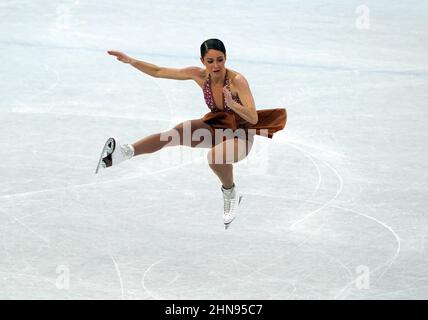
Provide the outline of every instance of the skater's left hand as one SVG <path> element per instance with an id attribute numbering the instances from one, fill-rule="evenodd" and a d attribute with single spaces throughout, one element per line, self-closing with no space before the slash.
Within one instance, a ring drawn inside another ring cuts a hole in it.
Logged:
<path id="1" fill-rule="evenodd" d="M 224 88 L 223 86 L 223 91 L 225 99 L 226 104 L 229 108 L 233 109 L 233 105 L 234 101 L 232 97 L 231 91 L 225 86 Z"/>

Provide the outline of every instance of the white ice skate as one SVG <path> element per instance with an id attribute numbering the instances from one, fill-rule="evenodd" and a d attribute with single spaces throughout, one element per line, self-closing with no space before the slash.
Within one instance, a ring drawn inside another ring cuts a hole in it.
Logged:
<path id="1" fill-rule="evenodd" d="M 221 189 L 223 193 L 224 205 L 224 210 L 223 219 L 226 231 L 228 229 L 232 221 L 236 218 L 237 212 L 238 207 L 241 201 L 242 197 L 238 192 L 234 184 L 233 187 L 229 189 L 225 189 L 222 185 Z"/>
<path id="2" fill-rule="evenodd" d="M 98 163 L 95 173 L 96 175 L 100 168 L 106 168 L 117 164 L 133 157 L 134 153 L 134 149 L 133 149 L 132 145 L 127 144 L 121 145 L 117 139 L 110 137 L 106 142 L 102 150 Z"/>

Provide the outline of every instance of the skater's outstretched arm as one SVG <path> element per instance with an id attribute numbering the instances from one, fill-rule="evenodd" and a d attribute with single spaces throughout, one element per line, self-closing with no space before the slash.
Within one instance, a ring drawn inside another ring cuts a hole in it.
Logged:
<path id="1" fill-rule="evenodd" d="M 108 54 L 116 56 L 118 60 L 124 63 L 131 65 L 142 72 L 154 77 L 158 78 L 162 78 L 180 80 L 194 80 L 199 77 L 200 77 L 202 69 L 198 67 L 188 67 L 179 69 L 173 68 L 160 67 L 156 65 L 150 63 L 135 59 L 121 52 L 117 51 L 108 51 Z"/>

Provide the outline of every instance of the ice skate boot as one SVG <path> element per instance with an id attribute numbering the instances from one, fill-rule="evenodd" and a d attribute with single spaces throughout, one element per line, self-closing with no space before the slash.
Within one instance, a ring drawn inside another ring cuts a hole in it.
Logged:
<path id="1" fill-rule="evenodd" d="M 123 144 L 122 146 L 116 138 L 110 137 L 106 142 L 102 150 L 98 163 L 95 173 L 96 175 L 100 168 L 107 168 L 117 164 L 133 157 L 135 152 L 133 146 L 129 144 Z"/>
<path id="2" fill-rule="evenodd" d="M 236 218 L 237 212 L 238 207 L 241 201 L 242 197 L 238 192 L 234 184 L 230 189 L 225 189 L 222 185 L 221 189 L 223 194 L 224 204 L 224 210 L 223 219 L 225 227 L 226 231 L 229 227 L 232 221 Z"/>

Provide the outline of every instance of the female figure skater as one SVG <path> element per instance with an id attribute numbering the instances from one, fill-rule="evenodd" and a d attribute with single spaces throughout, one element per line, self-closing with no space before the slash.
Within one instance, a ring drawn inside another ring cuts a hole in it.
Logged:
<path id="1" fill-rule="evenodd" d="M 208 155 L 208 162 L 210 167 L 220 180 L 224 201 L 223 221 L 226 229 L 236 216 L 238 206 L 242 197 L 235 186 L 233 174 L 233 164 L 245 158 L 251 150 L 255 134 L 264 135 L 271 138 L 275 132 L 284 128 L 287 116 L 285 108 L 256 110 L 255 103 L 248 82 L 242 74 L 225 67 L 226 57 L 226 50 L 224 44 L 219 39 L 210 39 L 203 42 L 200 48 L 200 59 L 205 68 L 191 67 L 179 69 L 162 67 L 132 58 L 121 52 L 115 51 L 107 51 L 121 62 L 128 64 L 153 77 L 180 80 L 194 80 L 203 91 L 205 101 L 210 111 L 203 118 L 186 121 L 165 132 L 153 134 L 131 144 L 120 144 L 116 138 L 109 138 L 105 144 L 95 173 L 101 168 L 107 168 L 138 155 L 156 152 L 164 147 L 180 145 L 191 147 L 210 148 Z"/>

